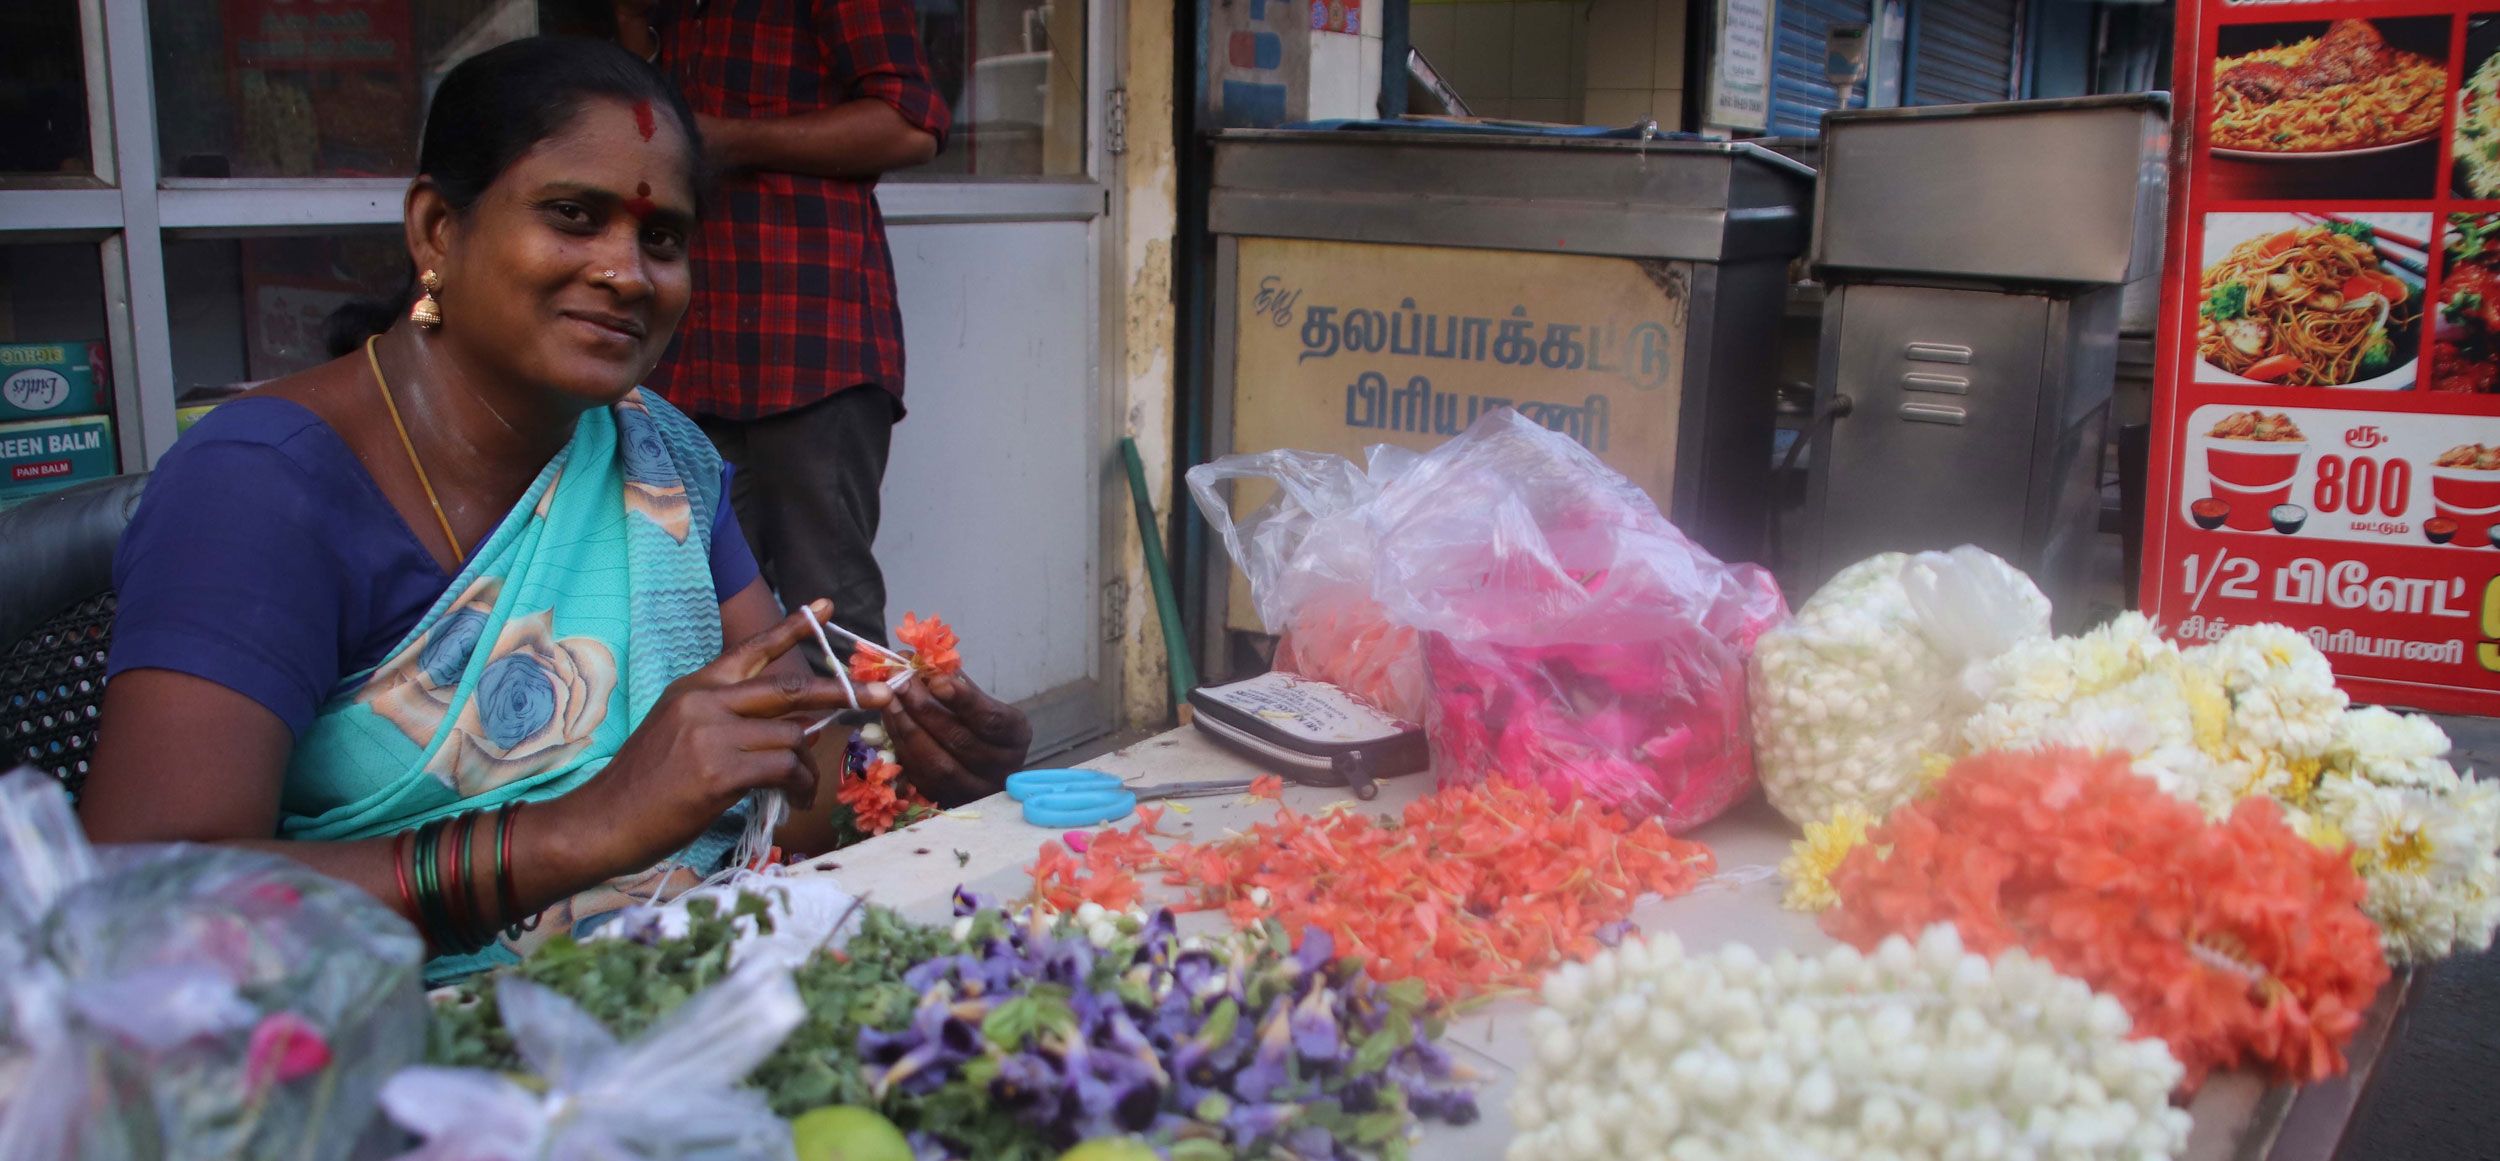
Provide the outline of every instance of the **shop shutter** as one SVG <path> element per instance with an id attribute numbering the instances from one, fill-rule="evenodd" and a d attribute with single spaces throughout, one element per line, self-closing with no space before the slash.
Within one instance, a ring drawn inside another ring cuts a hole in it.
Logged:
<path id="1" fill-rule="evenodd" d="M 1907 105 L 1958 104 L 2005 100 L 2015 95 L 2020 47 L 2020 0 L 1912 0 L 1907 53 L 1908 85 Z"/>
<path id="2" fill-rule="evenodd" d="M 1871 0 L 1778 0 L 1775 9 L 1774 75 L 1771 95 L 1770 134 L 1778 136 L 1812 136 L 1818 134 L 1820 114 L 1837 106 L 1837 93 L 1825 76 L 1825 37 L 1834 25 L 1870 23 Z M 1852 97 L 1852 107 L 1864 107 L 1867 87 L 1862 83 Z"/>

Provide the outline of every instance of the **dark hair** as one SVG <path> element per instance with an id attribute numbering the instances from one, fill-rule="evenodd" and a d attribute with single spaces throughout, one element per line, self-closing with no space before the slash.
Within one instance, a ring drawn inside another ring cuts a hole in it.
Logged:
<path id="1" fill-rule="evenodd" d="M 418 168 L 457 212 L 465 213 L 523 154 L 567 129 L 592 99 L 611 98 L 667 111 L 681 130 L 699 216 L 707 177 L 694 116 L 674 86 L 651 65 L 609 41 L 564 36 L 540 36 L 513 41 L 472 56 L 448 72 L 432 97 L 421 139 Z M 415 300 L 415 271 L 396 303 L 354 302 L 338 309 L 324 322 L 333 358 L 354 349 L 383 330 Z"/>
<path id="2" fill-rule="evenodd" d="M 418 165 L 419 174 L 431 180 L 456 210 L 465 211 L 523 154 L 566 129 L 590 100 L 601 97 L 648 104 L 670 112 L 683 134 L 689 175 L 699 195 L 704 178 L 701 146 L 693 114 L 675 88 L 653 66 L 610 42 L 582 38 L 541 36 L 511 42 L 472 56 L 449 72 L 433 96 L 422 135 Z"/>

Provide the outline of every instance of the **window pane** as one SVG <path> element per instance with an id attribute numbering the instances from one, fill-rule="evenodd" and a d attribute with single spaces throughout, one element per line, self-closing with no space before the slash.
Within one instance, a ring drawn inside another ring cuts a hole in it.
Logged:
<path id="1" fill-rule="evenodd" d="M 61 488 L 114 474 L 118 470 L 101 261 L 95 244 L 0 245 L 0 509 Z"/>
<path id="2" fill-rule="evenodd" d="M 405 176 L 413 171 L 425 104 L 439 78 L 469 54 L 536 31 L 535 0 L 149 0 L 150 36 L 154 54 L 159 137 L 164 174 L 176 178 Z"/>
<path id="3" fill-rule="evenodd" d="M 0 5 L 0 175 L 91 175 L 93 171 L 78 0 L 8 0 Z"/>
<path id="4" fill-rule="evenodd" d="M 396 226 L 345 231 L 323 236 L 172 240 L 165 245 L 172 349 L 179 406 L 199 406 L 258 382 L 305 369 L 331 359 L 329 324 L 334 313 L 357 300 L 395 301 L 411 278 L 403 235 Z"/>
<path id="5" fill-rule="evenodd" d="M 1085 0 L 917 0 L 922 34 L 936 84 L 954 113 L 954 130 L 944 151 L 929 165 L 904 176 L 1081 176 L 1085 171 L 1086 121 Z"/>

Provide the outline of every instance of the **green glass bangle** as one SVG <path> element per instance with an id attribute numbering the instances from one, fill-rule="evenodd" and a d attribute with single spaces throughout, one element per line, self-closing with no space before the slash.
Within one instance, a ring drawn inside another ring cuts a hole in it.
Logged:
<path id="1" fill-rule="evenodd" d="M 484 811 L 464 815 L 460 848 L 460 875 L 465 914 L 463 937 L 469 950 L 481 949 L 492 939 L 493 927 L 489 921 L 488 903 L 480 895 L 477 871 L 477 849 L 480 845 L 475 834 Z"/>
<path id="2" fill-rule="evenodd" d="M 413 844 L 414 874 L 418 899 L 428 941 L 440 950 L 449 946 L 449 921 L 440 879 L 438 840 L 446 821 L 438 819 L 421 826 Z"/>
<path id="3" fill-rule="evenodd" d="M 474 814 L 461 814 L 453 817 L 446 829 L 445 838 L 451 846 L 452 858 L 444 875 L 444 894 L 457 948 L 464 953 L 475 947 L 474 895 L 469 889 L 469 866 L 470 836 L 473 830 Z"/>

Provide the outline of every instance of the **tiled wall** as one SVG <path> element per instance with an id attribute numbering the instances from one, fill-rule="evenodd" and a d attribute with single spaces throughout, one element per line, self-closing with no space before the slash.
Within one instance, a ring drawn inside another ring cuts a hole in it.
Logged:
<path id="1" fill-rule="evenodd" d="M 1572 123 L 1624 125 L 1655 117 L 1664 128 L 1677 128 L 1683 112 L 1685 0 L 1411 0 L 1409 38 L 1479 116 Z"/>
<path id="2" fill-rule="evenodd" d="M 1409 10 L 1410 39 L 1478 116 L 1570 123 L 1579 121 L 1587 25 L 1585 0 L 1414 0 Z"/>
<path id="3" fill-rule="evenodd" d="M 1685 77 L 1686 5 L 1684 0 L 1594 0 L 1588 6 L 1585 93 L 1582 118 L 1586 123 L 1623 126 L 1654 118 L 1664 130 L 1682 128 Z"/>

